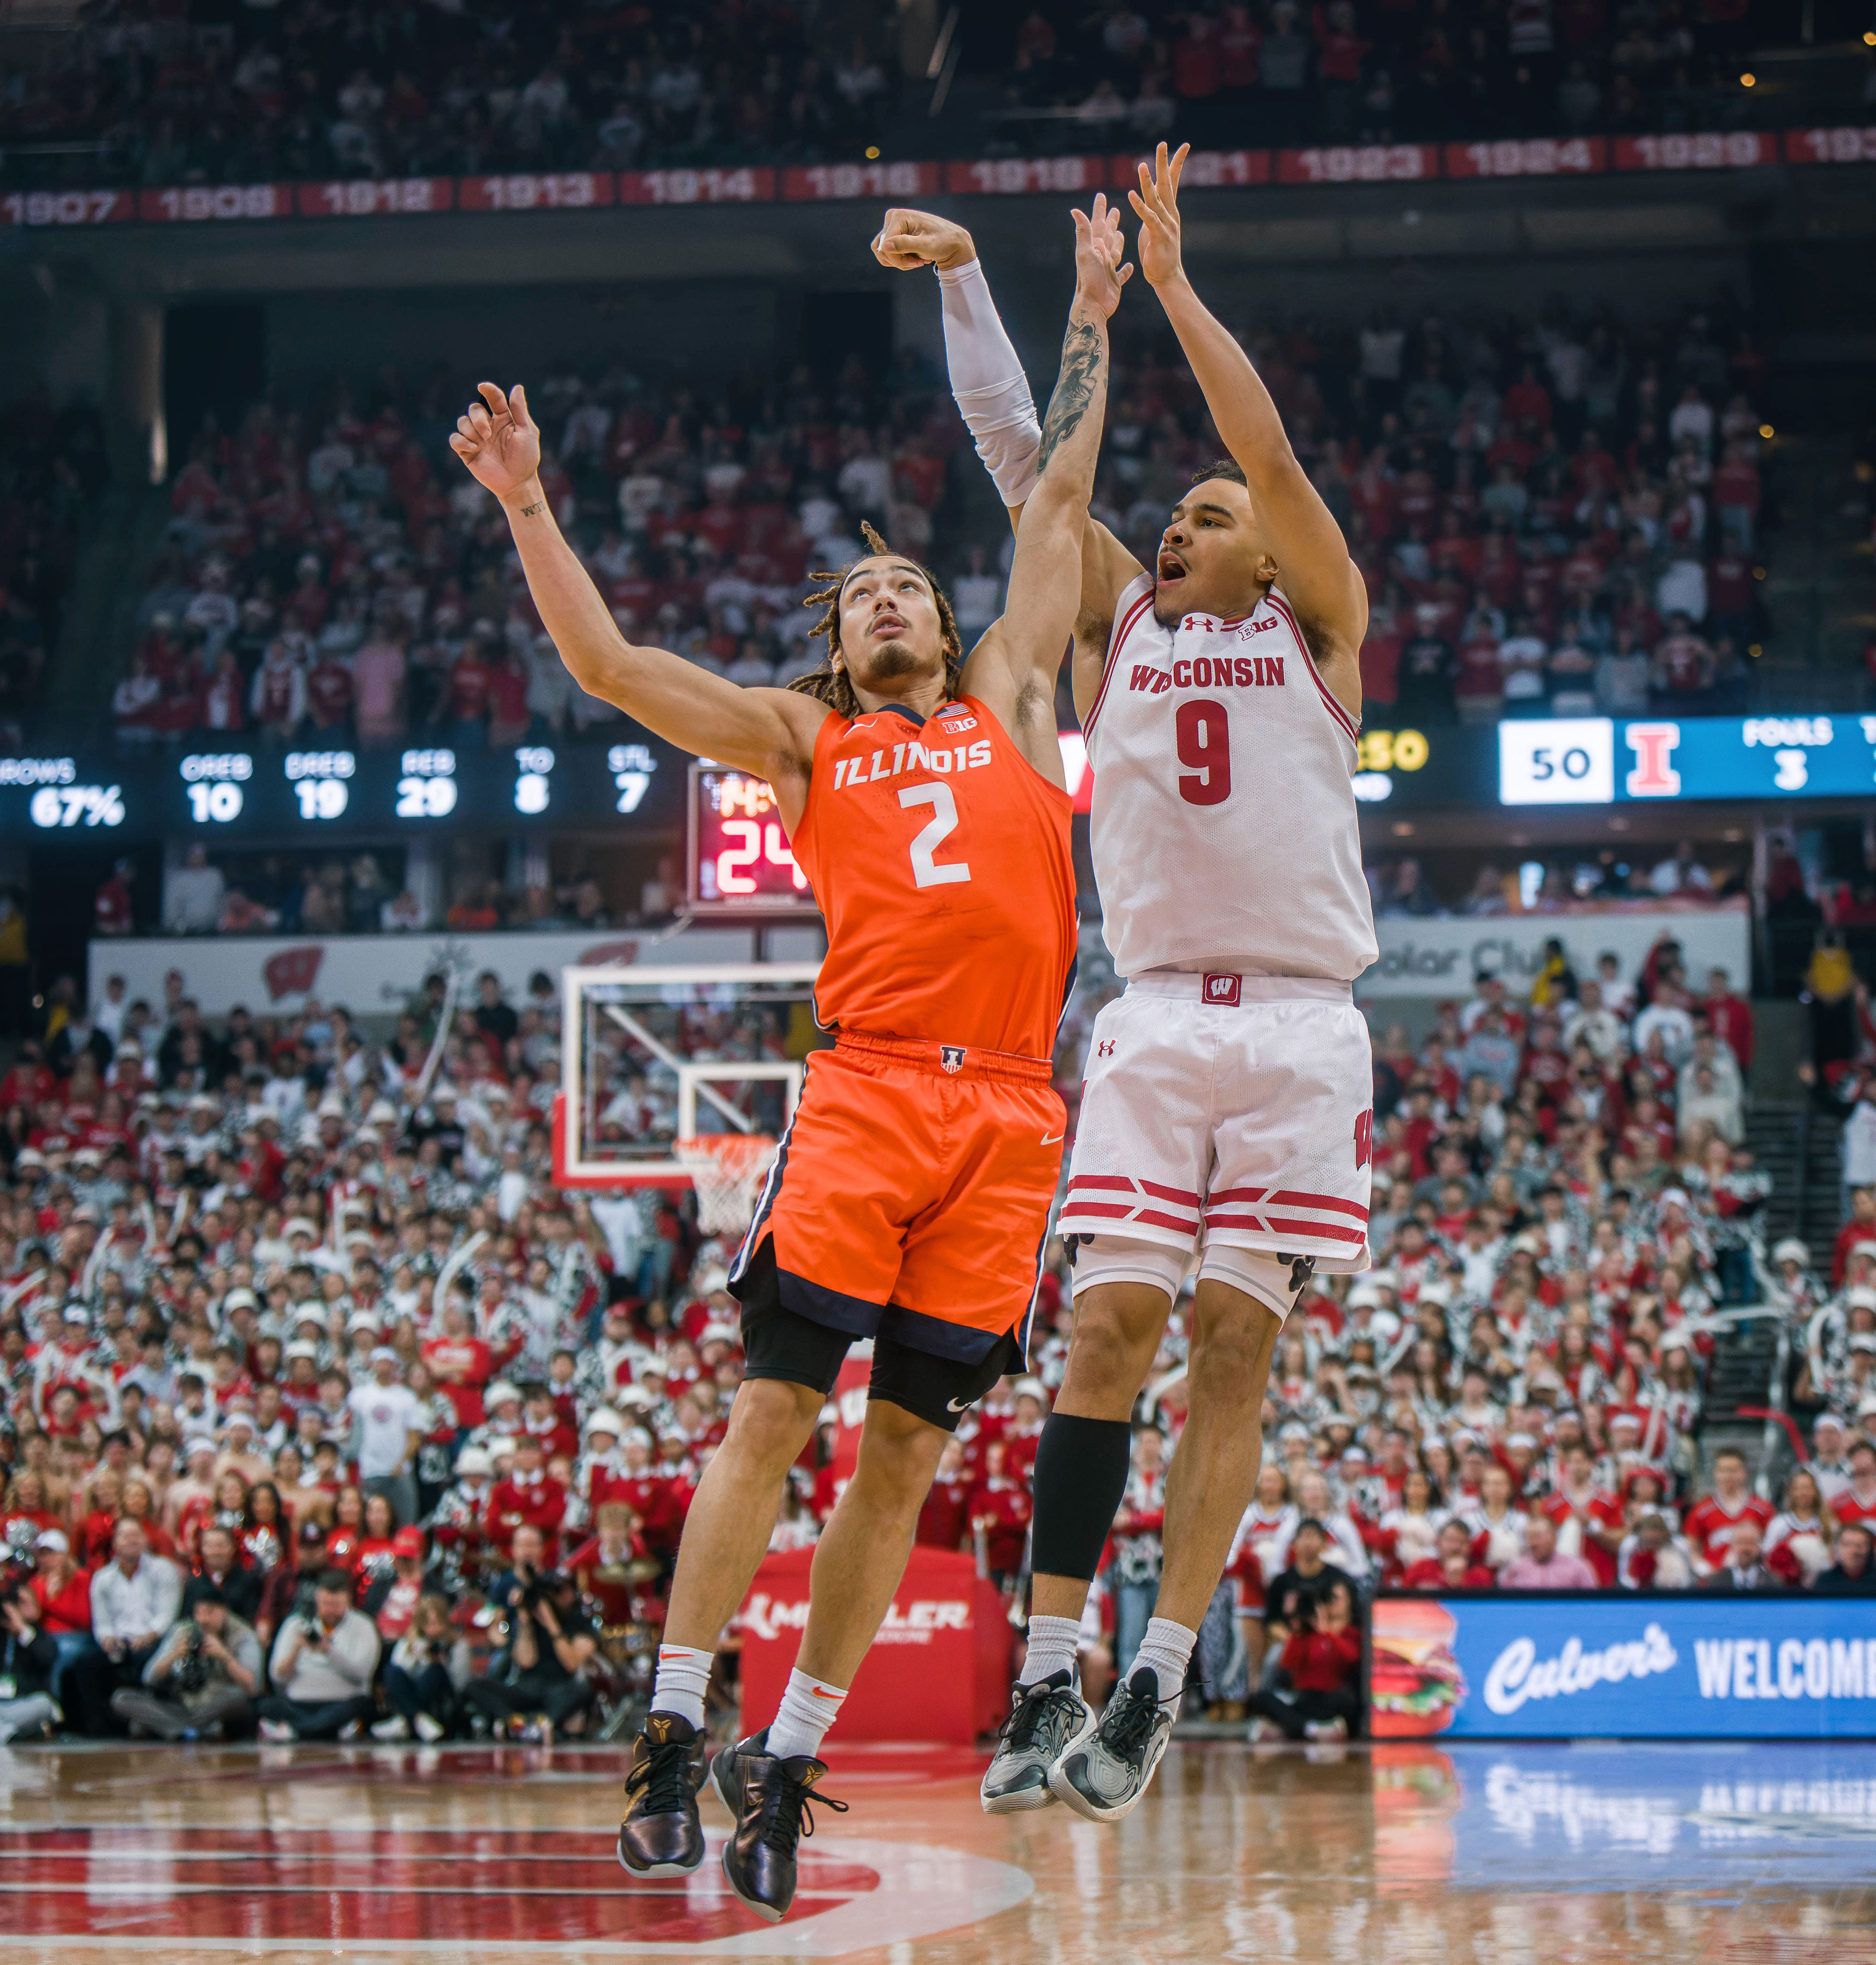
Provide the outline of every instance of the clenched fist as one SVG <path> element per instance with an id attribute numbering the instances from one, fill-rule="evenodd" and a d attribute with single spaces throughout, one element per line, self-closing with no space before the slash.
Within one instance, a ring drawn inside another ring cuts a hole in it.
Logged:
<path id="1" fill-rule="evenodd" d="M 910 209 L 895 208 L 887 211 L 881 230 L 872 243 L 872 249 L 881 264 L 895 270 L 912 270 L 927 264 L 945 269 L 966 265 L 976 256 L 973 240 L 963 227 L 936 215 Z"/>

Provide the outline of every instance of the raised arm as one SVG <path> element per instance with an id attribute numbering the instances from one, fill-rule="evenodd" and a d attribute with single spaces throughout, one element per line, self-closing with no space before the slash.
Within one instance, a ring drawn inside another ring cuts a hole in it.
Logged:
<path id="1" fill-rule="evenodd" d="M 586 693 L 611 703 L 650 729 L 685 749 L 764 776 L 775 787 L 785 822 L 792 826 L 802 810 L 816 733 L 828 711 L 811 697 L 781 690 L 739 687 L 663 650 L 630 644 L 622 636 L 592 580 L 557 526 L 540 481 L 541 439 L 519 385 L 509 394 L 485 381 L 450 439 L 451 446 L 473 475 L 498 498 L 508 519 L 535 605 L 567 670 Z"/>
<path id="2" fill-rule="evenodd" d="M 1037 767 L 1058 783 L 1063 782 L 1053 706 L 1055 678 L 1081 609 L 1083 533 L 1103 422 L 1109 355 L 1107 323 L 1132 268 L 1123 264 L 1118 216 L 1097 194 L 1091 216 L 1075 211 L 1077 285 L 1064 341 L 1060 375 L 1042 426 L 1038 457 L 1040 474 L 1021 511 L 1005 612 L 981 640 L 965 664 L 965 686 L 994 710 Z"/>
<path id="3" fill-rule="evenodd" d="M 872 249 L 882 265 L 905 272 L 930 264 L 938 276 L 947 363 L 954 399 L 1016 529 L 1037 477 L 1042 433 L 1025 374 L 997 310 L 970 233 L 949 220 L 913 209 L 888 210 Z M 1078 651 L 1094 655 L 1095 686 L 1120 592 L 1143 568 L 1106 526 L 1090 516 L 1083 522 L 1081 603 L 1075 630 Z"/>
<path id="4" fill-rule="evenodd" d="M 1367 620 L 1365 587 L 1350 557 L 1341 530 L 1292 449 L 1275 404 L 1242 347 L 1198 298 L 1183 269 L 1177 190 L 1187 146 L 1170 159 L 1161 142 L 1152 172 L 1139 166 L 1139 188 L 1127 195 L 1142 223 L 1138 247 L 1142 272 L 1162 302 L 1227 452 L 1244 471 L 1260 530 L 1278 568 L 1280 584 L 1309 637 L 1312 651 L 1332 688 L 1359 710 L 1358 651 Z"/>

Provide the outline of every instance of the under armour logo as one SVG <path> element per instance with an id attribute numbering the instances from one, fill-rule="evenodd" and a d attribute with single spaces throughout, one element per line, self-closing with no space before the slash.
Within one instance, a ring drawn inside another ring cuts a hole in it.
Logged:
<path id="1" fill-rule="evenodd" d="M 1206 973 L 1203 979 L 1203 998 L 1206 1002 L 1233 1007 L 1239 1005 L 1242 978 L 1237 974 Z"/>
<path id="2" fill-rule="evenodd" d="M 945 1071 L 955 1074 L 961 1070 L 964 1064 L 966 1054 L 965 1047 L 941 1046 L 940 1050 L 940 1062 Z"/>
<path id="3" fill-rule="evenodd" d="M 1097 1047 L 1097 1056 L 1107 1058 L 1114 1053 L 1116 1040 L 1098 1041 Z"/>

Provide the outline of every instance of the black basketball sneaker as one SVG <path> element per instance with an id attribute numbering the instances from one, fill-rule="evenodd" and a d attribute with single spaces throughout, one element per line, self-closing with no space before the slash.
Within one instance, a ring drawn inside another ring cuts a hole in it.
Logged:
<path id="1" fill-rule="evenodd" d="M 798 1842 L 813 1833 L 812 1803 L 845 1813 L 848 1804 L 813 1791 L 827 1770 L 824 1762 L 806 1755 L 780 1760 L 766 1752 L 767 1729 L 718 1752 L 711 1763 L 710 1777 L 718 1796 L 736 1822 L 722 1854 L 723 1870 L 736 1896 L 747 1907 L 770 1922 L 779 1922 L 791 1906 L 796 1888 Z"/>
<path id="2" fill-rule="evenodd" d="M 678 1716 L 654 1711 L 634 1740 L 625 1786 L 628 1806 L 618 1834 L 617 1851 L 621 1864 L 634 1877 L 664 1877 L 689 1874 L 700 1867 L 705 1851 L 696 1796 L 706 1774 L 702 1731 Z"/>

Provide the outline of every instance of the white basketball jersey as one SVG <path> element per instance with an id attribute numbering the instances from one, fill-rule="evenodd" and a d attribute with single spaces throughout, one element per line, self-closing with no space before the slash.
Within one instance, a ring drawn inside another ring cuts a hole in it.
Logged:
<path id="1" fill-rule="evenodd" d="M 1351 779 L 1357 764 L 1357 725 L 1319 677 L 1290 605 L 1274 588 L 1243 619 L 1190 613 L 1168 628 L 1154 618 L 1152 577 L 1142 574 L 1120 597 L 1100 690 L 1084 725 L 1094 780 L 1090 834 L 1107 943 L 1120 976 L 1167 967 L 1352 982 L 1376 960 L 1377 949 Z"/>

